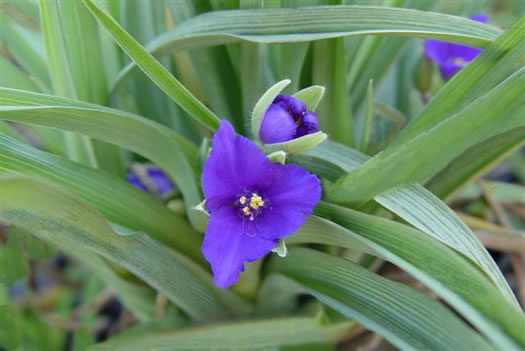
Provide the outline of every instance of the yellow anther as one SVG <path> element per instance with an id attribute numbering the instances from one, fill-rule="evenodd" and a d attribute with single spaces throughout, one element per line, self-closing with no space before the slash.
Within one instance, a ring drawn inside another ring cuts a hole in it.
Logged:
<path id="1" fill-rule="evenodd" d="M 255 193 L 253 193 L 251 198 L 250 199 L 250 207 L 254 209 L 255 210 L 257 210 L 259 207 L 264 206 L 264 202 L 260 196 Z"/>
<path id="2" fill-rule="evenodd" d="M 240 197 L 239 202 L 243 205 L 246 203 L 247 199 L 245 196 L 241 196 L 243 197 Z"/>
<path id="3" fill-rule="evenodd" d="M 249 207 L 245 207 L 242 209 L 243 213 L 247 216 L 250 216 L 251 214 Z"/>

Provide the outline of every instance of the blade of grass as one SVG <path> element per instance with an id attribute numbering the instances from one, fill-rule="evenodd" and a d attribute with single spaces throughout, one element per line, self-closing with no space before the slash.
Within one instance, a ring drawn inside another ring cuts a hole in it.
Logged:
<path id="1" fill-rule="evenodd" d="M 463 254 L 479 266 L 482 271 L 486 273 L 510 302 L 518 306 L 517 302 L 508 284 L 490 255 L 468 227 L 461 221 L 453 211 L 429 191 L 417 184 L 407 186 L 376 196 L 374 200 L 426 234 L 442 242 Z M 291 162 L 297 162 L 312 171 L 331 180 L 335 180 L 343 174 L 351 172 L 359 167 L 367 161 L 368 157 L 354 150 L 330 141 L 326 141 L 321 145 L 308 152 L 307 156 L 291 158 Z"/>
<path id="2" fill-rule="evenodd" d="M 270 320 L 250 321 L 181 329 L 176 331 L 162 332 L 150 332 L 132 336 L 122 341 L 113 339 L 105 343 L 97 345 L 89 349 L 90 351 L 119 350 L 137 351 L 149 348 L 160 349 L 171 349 L 175 344 L 177 348 L 187 350 L 205 349 L 252 350 L 272 350 L 277 347 L 309 344 L 334 343 L 348 331 L 350 323 L 346 322 L 330 325 L 323 325 L 318 319 L 302 317 Z"/>
<path id="3" fill-rule="evenodd" d="M 521 126 L 525 126 L 525 122 L 522 117 L 525 112 L 525 102 L 518 97 L 525 95 L 525 68 L 522 68 L 491 91 L 476 100 L 466 107 L 425 132 L 403 142 L 393 143 L 386 149 L 357 170 L 339 179 L 331 188 L 328 195 L 332 201 L 342 203 L 359 203 L 389 189 L 418 182 L 435 175 L 449 163 L 469 148 L 492 137 Z"/>
<path id="4" fill-rule="evenodd" d="M 364 116 L 364 120 L 362 124 L 362 129 L 360 137 L 360 152 L 366 153 L 370 137 L 370 132 L 373 114 L 373 107 L 372 103 L 373 99 L 373 80 L 370 78 L 367 91 L 367 100 L 366 111 Z"/>
<path id="5" fill-rule="evenodd" d="M 442 305 L 418 291 L 398 283 L 387 280 L 347 260 L 330 256 L 310 249 L 292 249 L 285 260 L 272 260 L 272 267 L 274 271 L 281 273 L 303 285 L 317 299 L 352 319 L 383 336 L 393 344 L 403 350 L 468 349 L 494 349 L 463 322 Z"/>
<path id="6" fill-rule="evenodd" d="M 94 207 L 110 220 L 132 230 L 141 231 L 186 255 L 194 260 L 202 262 L 202 256 L 200 252 L 200 239 L 185 220 L 167 209 L 161 202 L 128 184 L 123 178 L 118 178 L 100 171 L 35 149 L 0 134 L 0 171 L 11 172 L 37 177 L 42 177 L 62 186 Z"/>
<path id="7" fill-rule="evenodd" d="M 313 71 L 312 75 L 313 83 L 326 86 L 326 95 L 319 105 L 317 112 L 319 117 L 320 129 L 328 133 L 331 139 L 349 146 L 354 146 L 353 126 L 349 98 L 347 94 L 347 88 L 344 61 L 344 38 L 336 38 L 332 39 L 314 42 L 313 47 Z"/>
<path id="8" fill-rule="evenodd" d="M 130 57 L 148 76 L 160 88 L 183 109 L 191 116 L 208 128 L 213 131 L 218 127 L 219 121 L 218 117 L 198 100 L 174 77 L 150 54 L 131 36 L 110 16 L 90 0 L 84 0 L 83 2 L 99 22 Z"/>
<path id="9" fill-rule="evenodd" d="M 160 55 L 171 52 L 245 41 L 264 43 L 291 43 L 356 35 L 374 34 L 430 38 L 459 43 L 472 46 L 485 47 L 502 32 L 498 28 L 459 17 L 414 10 L 367 6 L 321 6 L 317 7 L 302 7 L 290 9 L 266 9 L 250 10 L 216 11 L 197 16 L 185 22 L 171 31 L 160 36 L 147 46 L 149 53 Z M 131 63 L 121 73 L 116 87 L 136 65 Z"/>
<path id="10" fill-rule="evenodd" d="M 446 201 L 451 199 L 465 186 L 480 177 L 506 157 L 524 145 L 525 141 L 525 127 L 521 127 L 494 137 L 482 143 L 473 146 L 466 151 L 459 157 L 431 179 L 427 184 L 428 189 L 438 196 Z"/>
<path id="11" fill-rule="evenodd" d="M 215 288 L 210 274 L 189 260 L 172 250 L 166 248 L 142 234 L 120 236 L 110 227 L 101 214 L 70 194 L 54 186 L 30 179 L 18 177 L 11 177 L 0 180 L 3 193 L 10 201 L 0 203 L 0 219 L 6 223 L 20 227 L 66 252 L 78 246 L 97 254 L 129 270 L 163 294 L 193 318 L 204 321 L 227 318 L 228 316 L 246 313 L 249 309 L 248 305 L 229 291 Z"/>
<path id="12" fill-rule="evenodd" d="M 0 118 L 20 122 L 45 126 L 74 132 L 86 135 L 118 145 L 140 154 L 149 159 L 167 172 L 173 179 L 183 195 L 188 216 L 193 226 L 199 230 L 203 231 L 206 220 L 202 214 L 191 209 L 202 201 L 195 173 L 197 147 L 171 130 L 159 124 L 129 113 L 100 106 L 51 96 L 20 91 L 10 89 L 0 88 Z"/>

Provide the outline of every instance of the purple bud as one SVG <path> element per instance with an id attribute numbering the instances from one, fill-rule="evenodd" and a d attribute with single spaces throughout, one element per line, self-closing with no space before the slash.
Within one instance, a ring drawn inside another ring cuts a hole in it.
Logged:
<path id="1" fill-rule="evenodd" d="M 260 139 L 266 144 L 284 142 L 292 139 L 296 132 L 297 126 L 294 119 L 280 103 L 273 103 L 268 109 L 265 114 L 262 121 L 259 133 Z"/>
<path id="2" fill-rule="evenodd" d="M 285 95 L 279 95 L 275 98 L 274 103 L 279 103 L 284 104 L 285 108 L 291 113 L 296 120 L 304 114 L 307 110 L 306 104 L 302 101 L 298 99 L 291 96 Z"/>
<path id="3" fill-rule="evenodd" d="M 313 112 L 309 111 L 303 115 L 300 121 L 300 125 L 298 126 L 296 134 L 294 138 L 298 138 L 308 134 L 310 134 L 314 133 L 318 131 L 318 122 L 316 114 Z"/>

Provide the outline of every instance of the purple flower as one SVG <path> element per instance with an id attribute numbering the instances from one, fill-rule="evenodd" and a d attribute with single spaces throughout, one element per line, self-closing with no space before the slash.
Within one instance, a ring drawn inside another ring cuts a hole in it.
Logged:
<path id="1" fill-rule="evenodd" d="M 155 192 L 162 196 L 167 194 L 174 190 L 174 185 L 162 170 L 158 168 L 152 167 L 146 167 L 146 174 L 153 187 Z M 145 192 L 149 191 L 147 186 L 138 176 L 133 173 L 128 173 L 126 176 L 128 182 L 132 185 Z"/>
<path id="2" fill-rule="evenodd" d="M 271 251 L 277 244 L 278 239 L 288 236 L 298 229 L 312 212 L 321 195 L 321 188 L 319 179 L 297 165 L 285 165 L 270 162 L 252 141 L 242 136 L 236 136 L 230 122 L 222 121 L 213 139 L 211 153 L 204 165 L 202 180 L 207 209 L 210 216 L 202 247 L 203 254 L 212 267 L 215 285 L 225 289 L 235 283 L 244 268 L 243 263 L 257 260 Z"/>
<path id="3" fill-rule="evenodd" d="M 318 128 L 317 116 L 314 112 L 308 111 L 305 103 L 291 96 L 285 95 L 278 95 L 265 113 L 261 125 L 259 133 L 260 138 L 264 143 L 268 144 L 284 142 L 309 134 L 317 132 Z"/>
<path id="4" fill-rule="evenodd" d="M 463 67 L 474 59 L 483 50 L 459 44 L 445 42 L 437 40 L 424 40 L 424 50 L 425 56 L 437 63 L 444 78 L 448 80 Z M 472 20 L 484 23 L 488 23 L 488 16 L 483 14 L 480 14 L 469 17 Z"/>

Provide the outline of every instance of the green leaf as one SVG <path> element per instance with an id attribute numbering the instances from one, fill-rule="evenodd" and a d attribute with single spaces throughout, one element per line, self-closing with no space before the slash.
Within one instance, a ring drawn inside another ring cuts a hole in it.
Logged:
<path id="1" fill-rule="evenodd" d="M 160 201 L 128 184 L 125 180 L 106 173 L 35 149 L 0 134 L 0 171 L 17 173 L 45 178 L 54 183 L 59 184 L 96 208 L 108 219 L 133 230 L 142 231 L 193 259 L 202 261 L 202 256 L 200 252 L 200 238 L 191 228 L 184 218 L 177 216 L 166 208 Z M 175 227 L 178 235 L 173 235 Z"/>
<path id="2" fill-rule="evenodd" d="M 292 249 L 286 259 L 274 259 L 272 267 L 275 271 L 281 273 L 303 285 L 317 299 L 384 337 L 402 350 L 493 350 L 490 345 L 465 323 L 442 305 L 418 291 L 398 283 L 387 280 L 347 260 L 307 249 Z"/>
<path id="3" fill-rule="evenodd" d="M 514 129 L 502 134 L 489 139 L 468 149 L 464 153 L 431 179 L 426 185 L 435 195 L 443 199 L 447 200 L 452 198 L 466 185 L 482 175 L 524 144 L 525 136 L 525 127 Z"/>
<path id="4" fill-rule="evenodd" d="M 80 96 L 76 89 L 73 64 L 75 63 L 75 59 L 70 56 L 76 52 L 71 52 L 67 49 L 72 43 L 70 33 L 62 28 L 62 22 L 63 12 L 64 5 L 60 2 L 40 0 L 40 13 L 43 37 L 46 51 L 48 69 L 51 79 L 54 93 L 59 96 L 66 97 L 79 100 Z M 95 167 L 97 163 L 94 147 L 90 139 L 85 136 L 81 136 L 70 133 L 65 133 L 64 137 L 66 144 L 66 151 L 71 159 L 85 163 Z M 69 18 L 64 23 L 72 23 L 73 19 Z"/>
<path id="5" fill-rule="evenodd" d="M 487 251 L 468 227 L 457 217 L 455 213 L 429 191 L 416 183 L 407 187 L 399 188 L 375 197 L 374 200 L 423 232 L 453 248 L 469 258 L 481 268 L 498 287 L 508 300 L 518 306 L 516 299 L 502 274 Z M 346 173 L 351 172 L 359 167 L 370 158 L 354 150 L 333 142 L 328 141 L 311 151 L 307 155 L 292 159 L 292 162 L 297 162 L 312 171 L 333 180 Z"/>
<path id="6" fill-rule="evenodd" d="M 37 86 L 44 92 L 49 92 L 51 89 L 51 83 L 46 64 L 45 57 L 39 53 L 37 40 L 26 40 L 21 34 L 22 31 L 20 27 L 13 23 L 3 11 L 0 11 L 0 38 L 7 46 L 9 52 L 20 66 L 33 78 Z"/>
<path id="7" fill-rule="evenodd" d="M 196 98 L 174 77 L 169 72 L 166 68 L 150 54 L 130 35 L 110 16 L 90 0 L 83 0 L 85 5 L 119 45 L 144 72 L 160 88 L 183 109 L 191 116 L 208 128 L 213 131 L 218 127 L 219 122 L 219 118 Z"/>
<path id="8" fill-rule="evenodd" d="M 8 228 L 5 232 L 0 230 L 0 266 L 5 268 L 0 271 L 0 285 L 10 286 L 18 280 L 24 278 L 28 272 L 29 267 L 24 250 L 24 241 L 22 236 L 17 234 L 17 228 Z"/>
<path id="9" fill-rule="evenodd" d="M 370 132 L 373 114 L 373 108 L 372 104 L 373 98 L 373 80 L 370 78 L 367 91 L 367 97 L 366 102 L 367 100 L 366 110 L 363 121 L 362 126 L 362 131 L 360 137 L 360 151 L 366 153 L 369 141 L 370 136 Z"/>
<path id="10" fill-rule="evenodd" d="M 91 104 L 51 96 L 20 91 L 10 89 L 0 88 L 0 119 L 6 119 L 20 122 L 40 125 L 87 135 L 129 149 L 148 158 L 168 173 L 174 180 L 184 197 L 188 214 L 191 222 L 199 230 L 204 231 L 201 215 L 189 210 L 202 201 L 197 181 L 193 169 L 195 167 L 197 150 L 196 146 L 167 128 L 138 116 L 125 112 Z"/>
<path id="11" fill-rule="evenodd" d="M 348 331 L 350 323 L 344 322 L 332 325 L 322 325 L 320 321 L 312 318 L 288 318 L 283 319 L 251 321 L 182 329 L 172 332 L 151 332 L 128 338 L 121 342 L 117 340 L 108 342 L 91 347 L 89 351 L 118 350 L 125 350 L 166 349 L 189 350 L 265 350 L 287 345 L 301 345 L 311 343 L 334 343 Z"/>
<path id="12" fill-rule="evenodd" d="M 459 17 L 414 10 L 367 6 L 319 6 L 282 9 L 271 9 L 216 11 L 197 16 L 181 24 L 171 31 L 159 37 L 147 46 L 149 53 L 160 55 L 175 51 L 179 51 L 244 41 L 263 43 L 280 43 L 301 42 L 355 35 L 376 34 L 430 38 L 459 43 L 472 46 L 485 47 L 502 32 L 498 28 Z M 121 73 L 116 85 L 134 68 L 135 64 L 130 64 Z"/>
<path id="13" fill-rule="evenodd" d="M 312 81 L 317 84 L 327 86 L 327 93 L 325 99 L 320 103 L 318 111 L 320 129 L 328 133 L 333 141 L 334 140 L 349 146 L 354 146 L 353 121 L 350 108 L 350 103 L 347 94 L 347 87 L 344 60 L 344 38 L 335 38 L 332 39 L 314 42 L 313 47 L 313 64 Z"/>
<path id="14" fill-rule="evenodd" d="M 121 236 L 114 232 L 99 212 L 91 208 L 81 201 L 60 189 L 35 180 L 17 177 L 0 179 L 3 195 L 12 200 L 0 203 L 0 220 L 22 228 L 66 252 L 77 247 L 90 251 L 128 269 L 160 292 L 192 317 L 199 320 L 224 319 L 233 314 L 246 313 L 249 307 L 231 292 L 214 287 L 210 274 L 179 254 L 160 245 L 143 234 Z"/>
<path id="15" fill-rule="evenodd" d="M 402 132 L 393 145 L 413 138 L 436 126 L 449 116 L 472 101 L 490 90 L 510 73 L 522 57 L 525 50 L 525 18 L 522 18 L 502 34 L 473 61 L 452 78 L 430 101 L 416 119 Z"/>
<path id="16" fill-rule="evenodd" d="M 378 256 L 400 267 L 434 291 L 473 325 L 497 345 L 508 345 L 508 349 L 519 349 L 518 345 L 525 344 L 524 338 L 517 326 L 524 324 L 525 318 L 519 308 L 509 303 L 491 282 L 475 267 L 461 255 L 413 228 L 391 221 L 332 205 L 321 203 L 317 208 L 315 213 L 333 222 L 331 223 L 323 219 L 313 219 L 319 222 L 311 233 L 305 224 L 304 231 L 308 234 L 306 239 L 297 238 L 286 241 L 290 245 L 297 243 L 325 243 L 350 248 L 358 248 L 364 246 L 363 252 Z M 333 237 L 331 227 L 341 225 Z M 324 235 L 319 235 L 325 222 L 329 224 L 324 229 Z"/>
<path id="17" fill-rule="evenodd" d="M 359 203 L 389 189 L 418 182 L 436 174 L 457 157 L 470 147 L 494 136 L 521 126 L 525 126 L 522 116 L 525 111 L 525 102 L 518 97 L 525 95 L 525 67 L 514 74 L 488 93 L 479 98 L 463 109 L 449 117 L 433 127 L 414 137 L 401 143 L 394 143 L 357 170 L 339 179 L 331 188 L 328 195 L 332 201 L 342 203 Z"/>

